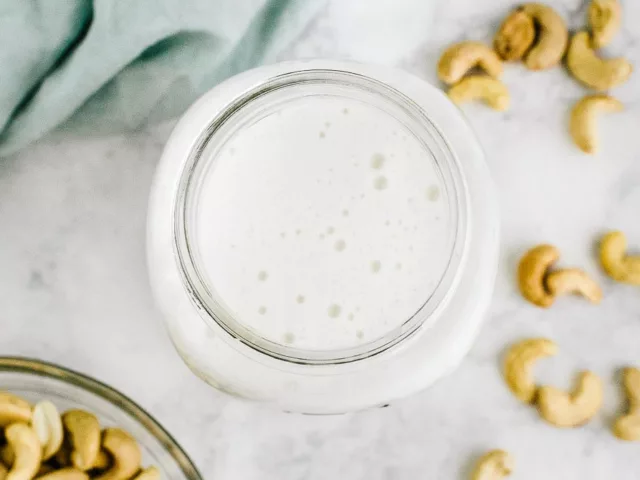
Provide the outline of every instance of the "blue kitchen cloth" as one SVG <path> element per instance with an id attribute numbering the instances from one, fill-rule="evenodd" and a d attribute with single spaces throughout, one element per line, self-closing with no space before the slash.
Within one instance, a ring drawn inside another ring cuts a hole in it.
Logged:
<path id="1" fill-rule="evenodd" d="M 80 133 L 95 132 L 101 133 L 128 130 L 180 114 L 200 95 L 224 78 L 261 63 L 273 61 L 276 54 L 295 38 L 323 4 L 322 0 L 0 0 L 0 156 L 12 153 L 58 126 Z"/>

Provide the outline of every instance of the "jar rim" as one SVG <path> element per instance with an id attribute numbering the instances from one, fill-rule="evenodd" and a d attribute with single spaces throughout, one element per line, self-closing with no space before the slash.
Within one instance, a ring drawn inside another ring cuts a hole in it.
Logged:
<path id="1" fill-rule="evenodd" d="M 348 363 L 368 358 L 391 349 L 419 331 L 432 326 L 447 303 L 459 279 L 460 267 L 467 252 L 468 197 L 465 179 L 458 159 L 439 129 L 419 105 L 401 92 L 387 84 L 362 74 L 346 70 L 308 67 L 266 78 L 253 88 L 241 93 L 226 104 L 225 108 L 215 113 L 201 133 L 189 153 L 180 177 L 173 212 L 173 232 L 174 248 L 183 284 L 204 321 L 211 325 L 220 327 L 232 338 L 265 355 L 291 363 L 307 365 L 324 365 Z M 239 128 L 240 120 L 261 102 L 268 102 L 271 95 L 281 94 L 301 85 L 306 87 L 336 85 L 379 97 L 400 110 L 419 132 L 414 132 L 431 154 L 445 188 L 452 228 L 449 233 L 449 256 L 437 285 L 419 309 L 399 326 L 376 340 L 354 347 L 339 350 L 311 351 L 283 345 L 264 338 L 243 325 L 228 312 L 206 283 L 200 270 L 196 246 L 192 234 L 194 203 L 197 199 L 205 162 L 215 161 L 215 154 L 206 159 L 203 153 L 229 132 Z"/>

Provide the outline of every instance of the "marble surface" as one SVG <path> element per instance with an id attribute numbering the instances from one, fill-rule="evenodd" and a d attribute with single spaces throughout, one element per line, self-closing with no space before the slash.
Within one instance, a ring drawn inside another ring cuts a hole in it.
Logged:
<path id="1" fill-rule="evenodd" d="M 152 302 L 146 278 L 144 247 L 145 209 L 152 172 L 171 126 L 162 126 L 127 135 L 96 139 L 52 137 L 0 163 L 0 353 L 35 356 L 86 372 L 129 394 L 162 422 L 191 455 L 208 480 L 308 480 L 334 478 L 353 480 L 464 479 L 475 456 L 487 449 L 501 446 L 516 455 L 517 479 L 640 479 L 639 445 L 620 443 L 609 433 L 607 425 L 623 404 L 615 374 L 621 366 L 640 363 L 640 297 L 638 288 L 615 285 L 600 274 L 593 247 L 600 232 L 614 227 L 625 230 L 634 244 L 640 245 L 640 81 L 636 77 L 614 92 L 626 104 L 626 111 L 601 121 L 602 153 L 593 158 L 580 154 L 566 134 L 567 110 L 584 92 L 561 68 L 534 74 L 516 65 L 508 67 L 504 78 L 513 95 L 513 107 L 505 114 L 474 105 L 464 108 L 485 148 L 501 200 L 503 246 L 498 281 L 490 313 L 475 346 L 459 369 L 427 391 L 383 409 L 336 417 L 311 417 L 278 413 L 228 399 L 193 377 L 174 352 Z M 489 39 L 503 15 L 514 3 L 510 0 L 463 0 L 434 2 L 432 23 L 428 1 L 400 0 L 333 0 L 282 59 L 315 56 L 350 58 L 398 65 L 432 82 L 439 51 L 449 43 L 466 38 Z M 592 369 L 605 379 L 606 399 L 602 415 L 584 428 L 562 431 L 544 425 L 533 411 L 516 402 L 502 383 L 499 367 L 505 345 L 522 336 L 545 335 L 558 341 L 562 353 L 537 369 L 541 381 L 567 387 L 576 369 Z M 541 241 L 552 242 L 563 251 L 562 264 L 582 266 L 602 282 L 606 299 L 597 308 L 574 298 L 563 299 L 547 312 L 524 303 L 514 287 L 514 266 L 523 249 Z M 632 27 L 640 21 L 640 2 L 625 0 L 625 27 L 607 53 L 626 56 L 640 67 L 640 32 Z M 558 0 L 553 3 L 574 28 L 583 24 L 587 0 Z"/>

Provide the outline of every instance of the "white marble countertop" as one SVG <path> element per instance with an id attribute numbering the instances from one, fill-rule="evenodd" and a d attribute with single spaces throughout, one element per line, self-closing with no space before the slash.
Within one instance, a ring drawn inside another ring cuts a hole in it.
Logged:
<path id="1" fill-rule="evenodd" d="M 621 366 L 640 363 L 640 293 L 637 288 L 614 285 L 599 272 L 593 246 L 600 232 L 614 227 L 625 230 L 636 245 L 640 245 L 640 81 L 637 76 L 614 93 L 628 106 L 625 112 L 602 120 L 602 154 L 592 158 L 581 154 L 571 143 L 566 131 L 568 109 L 584 92 L 561 68 L 534 74 L 516 65 L 507 67 L 505 79 L 513 94 L 512 110 L 502 114 L 474 105 L 464 108 L 484 145 L 501 200 L 503 246 L 498 281 L 490 313 L 473 350 L 458 370 L 427 391 L 383 409 L 335 417 L 311 417 L 278 413 L 225 398 L 193 376 L 174 352 L 151 299 L 146 277 L 144 246 L 145 210 L 151 176 L 169 130 L 166 126 L 124 136 L 95 139 L 50 138 L 0 163 L 0 353 L 34 356 L 81 370 L 118 388 L 143 405 L 175 435 L 209 480 L 316 480 L 332 478 L 362 480 L 464 479 L 474 457 L 488 448 L 501 447 L 516 455 L 516 479 L 640 479 L 640 445 L 618 442 L 607 429 L 623 401 L 613 375 Z M 399 65 L 433 82 L 438 54 L 448 43 L 466 38 L 489 39 L 513 0 L 440 0 L 432 24 L 412 10 L 415 0 L 333 0 L 284 58 L 315 56 L 342 57 Z M 549 336 L 559 343 L 562 354 L 537 369 L 541 380 L 566 387 L 576 369 L 591 368 L 607 381 L 604 413 L 586 427 L 561 432 L 542 423 L 533 410 L 521 406 L 504 387 L 500 374 L 500 357 L 507 343 L 531 334 Z M 579 299 L 563 299 L 547 312 L 526 304 L 515 290 L 514 273 L 517 257 L 530 245 L 544 241 L 558 245 L 564 265 L 582 266 L 602 282 L 606 298 L 597 308 Z M 625 27 L 609 52 L 626 56 L 640 68 L 640 30 L 631 28 L 640 21 L 640 2 L 625 0 Z M 552 1 L 574 28 L 583 24 L 587 0 Z M 386 9 L 394 14 L 371 13 Z"/>

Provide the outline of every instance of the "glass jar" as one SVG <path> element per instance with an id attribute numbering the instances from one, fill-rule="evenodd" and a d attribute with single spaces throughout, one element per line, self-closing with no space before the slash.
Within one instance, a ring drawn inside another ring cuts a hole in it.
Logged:
<path id="1" fill-rule="evenodd" d="M 148 228 L 148 260 L 152 288 L 175 346 L 189 367 L 209 384 L 233 395 L 271 404 L 283 410 L 310 413 L 338 413 L 383 405 L 424 388 L 456 367 L 471 346 L 491 297 L 498 259 L 499 225 L 495 192 L 479 144 L 458 109 L 440 91 L 408 73 L 379 66 L 316 60 L 284 63 L 248 71 L 217 86 L 195 103 L 177 124 L 165 148 L 152 188 Z"/>

